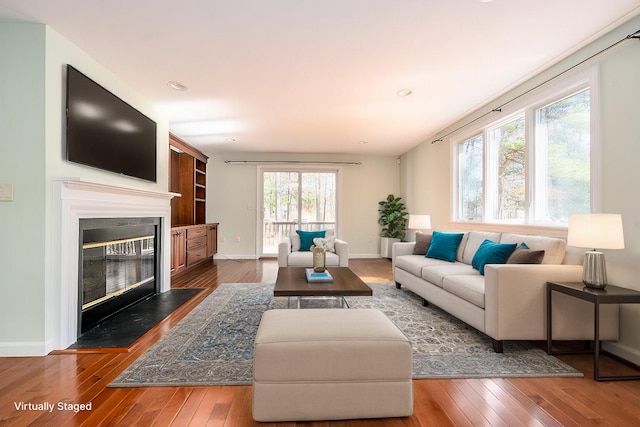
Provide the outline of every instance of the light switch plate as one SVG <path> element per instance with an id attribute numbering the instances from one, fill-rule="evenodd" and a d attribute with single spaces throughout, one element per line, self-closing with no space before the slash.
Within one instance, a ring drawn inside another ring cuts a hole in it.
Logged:
<path id="1" fill-rule="evenodd" d="M 0 201 L 13 201 L 13 184 L 7 183 L 0 183 Z"/>

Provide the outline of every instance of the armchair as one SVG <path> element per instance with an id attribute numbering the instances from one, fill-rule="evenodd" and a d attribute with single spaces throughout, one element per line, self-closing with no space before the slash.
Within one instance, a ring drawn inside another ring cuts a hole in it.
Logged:
<path id="1" fill-rule="evenodd" d="M 286 238 L 278 244 L 278 267 L 285 267 L 290 266 L 297 267 L 313 267 L 312 251 L 299 251 L 299 238 L 296 234 Z M 326 265 L 330 267 L 348 267 L 348 243 L 339 239 L 335 239 L 335 252 L 326 251 Z M 297 246 L 295 245 L 297 237 Z"/>

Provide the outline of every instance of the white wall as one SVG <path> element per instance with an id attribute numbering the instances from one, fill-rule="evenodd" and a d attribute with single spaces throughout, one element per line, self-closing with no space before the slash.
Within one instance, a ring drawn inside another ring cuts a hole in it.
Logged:
<path id="1" fill-rule="evenodd" d="M 225 164 L 224 160 L 263 160 L 276 161 L 280 160 L 311 161 L 361 161 L 363 165 L 342 166 L 342 176 L 341 211 L 342 225 L 339 237 L 349 242 L 350 257 L 379 257 L 379 236 L 381 228 L 377 223 L 378 216 L 377 212 L 378 202 L 391 193 L 398 194 L 400 189 L 399 168 L 396 157 L 387 156 L 337 155 L 308 155 L 252 153 L 226 153 L 204 152 L 210 157 L 207 169 L 207 222 L 220 222 L 219 233 L 219 249 L 218 258 L 254 258 L 258 256 L 256 245 L 257 240 L 258 166 L 254 164 L 245 165 Z"/>
<path id="2" fill-rule="evenodd" d="M 640 68 L 640 41 L 630 40 L 599 56 L 584 66 L 596 64 L 600 67 L 600 82 L 602 161 L 602 201 L 601 212 L 622 213 L 625 236 L 625 250 L 606 251 L 609 281 L 620 286 L 640 290 L 640 283 L 637 279 L 640 275 L 640 196 L 635 187 L 640 180 L 640 168 L 636 165 L 640 155 L 640 115 L 638 107 L 640 96 L 640 80 L 637 75 Z M 402 179 L 402 193 L 410 207 L 431 214 L 433 229 L 445 229 L 455 227 L 451 222 L 451 156 L 450 137 L 443 142 L 433 144 L 426 142 L 403 156 Z M 431 141 L 465 124 L 504 101 L 514 97 L 640 29 L 640 18 L 635 18 L 501 97 L 425 140 Z M 621 307 L 621 340 L 607 348 L 640 364 L 640 305 Z M 535 233 L 536 229 L 529 229 L 529 233 Z"/>
<path id="3" fill-rule="evenodd" d="M 166 120 L 148 103 L 123 82 L 51 28 L 38 24 L 0 23 L 0 73 L 3 77 L 0 85 L 2 113 L 0 117 L 0 130 L 2 134 L 0 162 L 0 182 L 14 184 L 15 201 L 0 203 L 0 234 L 3 243 L 0 247 L 0 293 L 0 355 L 41 355 L 50 350 L 53 319 L 57 314 L 59 303 L 55 280 L 60 267 L 56 262 L 59 243 L 53 240 L 55 223 L 52 208 L 52 183 L 55 178 L 70 177 L 86 179 L 109 184 L 160 191 L 168 191 L 168 128 Z M 68 62 L 158 123 L 158 183 L 150 183 L 67 162 L 64 157 L 65 66 Z"/>
<path id="4" fill-rule="evenodd" d="M 634 40 L 625 43 L 601 61 L 602 123 L 603 212 L 622 213 L 625 238 L 625 250 L 606 251 L 608 276 L 610 281 L 621 286 L 640 290 L 640 262 L 640 194 L 637 189 L 637 185 L 640 181 L 640 169 L 637 164 L 640 157 L 640 109 L 638 104 L 640 99 L 640 41 Z M 611 350 L 634 359 L 636 363 L 640 363 L 640 305 L 635 305 L 621 306 L 621 339 Z M 636 19 L 624 31 L 640 29 L 640 19 Z"/>
<path id="5" fill-rule="evenodd" d="M 401 157 L 401 196 L 405 199 L 409 212 L 421 214 L 430 214 L 432 229 L 446 229 L 449 224 L 449 219 L 451 192 L 449 176 L 450 176 L 451 165 L 449 161 L 449 147 L 445 144 L 435 144 L 424 143 Z"/>

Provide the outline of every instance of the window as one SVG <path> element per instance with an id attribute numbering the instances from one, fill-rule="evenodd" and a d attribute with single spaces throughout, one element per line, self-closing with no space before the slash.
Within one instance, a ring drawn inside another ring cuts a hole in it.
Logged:
<path id="1" fill-rule="evenodd" d="M 539 190 L 535 195 L 535 221 L 554 221 L 567 222 L 571 213 L 590 213 L 590 91 L 586 89 L 536 110 L 535 134 L 536 158 L 536 176 Z"/>
<path id="2" fill-rule="evenodd" d="M 523 222 L 525 215 L 525 122 L 523 115 L 496 126 L 488 129 L 489 143 L 489 167 L 490 175 L 487 189 L 489 208 L 489 218 L 504 222 Z"/>
<path id="3" fill-rule="evenodd" d="M 482 221 L 483 217 L 483 136 L 479 135 L 460 143 L 458 152 L 460 176 L 459 179 L 460 184 L 459 193 L 460 218 L 469 221 Z"/>
<path id="4" fill-rule="evenodd" d="M 262 175 L 262 201 L 263 215 L 261 220 L 262 236 L 262 254 L 276 254 L 279 242 L 299 229 L 307 231 L 332 230 L 335 234 L 337 227 L 337 171 L 311 171 L 299 170 L 273 171 L 263 170 Z"/>
<path id="5" fill-rule="evenodd" d="M 592 148 L 597 141 L 592 132 L 594 115 L 592 109 L 595 73 L 591 72 L 581 79 L 576 79 L 563 90 L 545 93 L 523 105 L 506 112 L 510 116 L 500 121 L 484 123 L 469 135 L 456 142 L 455 146 L 457 193 L 454 220 L 511 224 L 550 225 L 566 226 L 569 216 L 574 213 L 589 213 L 593 203 Z"/>

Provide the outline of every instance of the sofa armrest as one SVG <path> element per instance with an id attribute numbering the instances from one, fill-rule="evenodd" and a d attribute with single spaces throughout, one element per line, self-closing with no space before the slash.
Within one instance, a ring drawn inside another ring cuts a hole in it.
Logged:
<path id="1" fill-rule="evenodd" d="M 582 265 L 518 264 L 492 264 L 485 266 L 485 333 L 496 340 L 513 339 L 532 339 L 537 340 L 546 338 L 546 281 L 580 282 L 582 278 Z"/>
<path id="2" fill-rule="evenodd" d="M 395 257 L 403 255 L 412 255 L 415 246 L 415 242 L 397 242 L 392 245 L 392 266 L 395 266 Z"/>
<path id="3" fill-rule="evenodd" d="M 415 242 L 397 242 L 392 245 L 392 259 L 396 256 L 405 255 L 409 255 L 413 254 L 413 251 L 415 247 Z"/>
<path id="4" fill-rule="evenodd" d="M 349 250 L 347 242 L 339 239 L 335 239 L 335 243 L 334 244 L 335 248 L 335 252 L 339 258 L 339 267 L 348 267 L 349 259 Z"/>
<path id="5" fill-rule="evenodd" d="M 286 237 L 278 244 L 278 267 L 288 267 L 288 257 L 291 252 L 291 243 L 290 238 Z"/>

